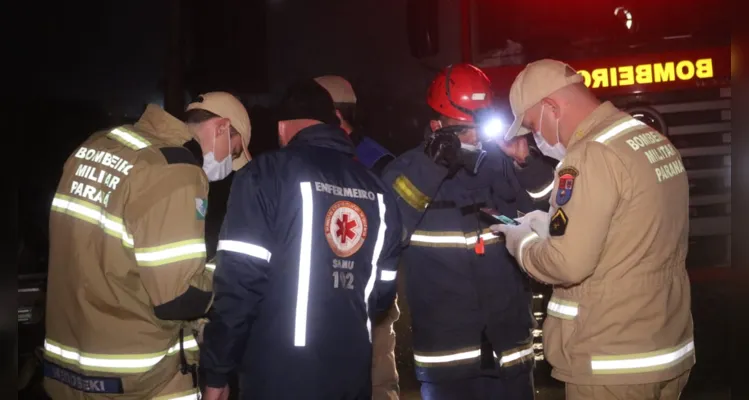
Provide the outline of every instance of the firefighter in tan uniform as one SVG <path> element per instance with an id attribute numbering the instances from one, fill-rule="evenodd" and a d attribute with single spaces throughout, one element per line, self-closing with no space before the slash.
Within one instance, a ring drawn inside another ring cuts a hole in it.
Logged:
<path id="1" fill-rule="evenodd" d="M 530 63 L 517 77 L 511 88 L 510 103 L 517 120 L 507 133 L 507 140 L 532 130 L 541 150 L 560 159 L 549 213 L 537 211 L 526 215 L 518 225 L 497 225 L 494 229 L 505 234 L 507 246 L 522 268 L 536 280 L 555 286 L 543 330 L 545 355 L 553 367 L 552 376 L 567 383 L 567 399 L 677 399 L 687 382 L 689 373 L 695 362 L 689 281 L 685 266 L 688 236 L 688 181 L 679 153 L 665 136 L 606 102 L 602 103 L 581 83 L 581 77 L 567 65 L 552 59 Z"/>
<path id="2" fill-rule="evenodd" d="M 205 268 L 204 226 L 207 207 L 208 181 L 223 179 L 250 159 L 247 147 L 250 135 L 249 117 L 243 105 L 229 93 L 215 92 L 201 96 L 201 100 L 188 106 L 186 124 L 155 105 L 149 105 L 137 123 L 92 134 L 68 159 L 52 203 L 50 222 L 49 280 L 44 355 L 45 389 L 53 399 L 117 398 L 128 399 L 199 399 L 196 369 L 198 345 L 191 322 L 204 315 L 212 301 L 212 271 Z M 186 146 L 192 145 L 203 166 Z"/>

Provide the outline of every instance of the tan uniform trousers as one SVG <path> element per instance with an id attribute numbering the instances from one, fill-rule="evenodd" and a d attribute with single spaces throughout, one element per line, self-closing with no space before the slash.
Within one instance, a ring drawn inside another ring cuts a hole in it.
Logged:
<path id="1" fill-rule="evenodd" d="M 612 385 L 604 386 L 600 385 L 592 386 L 584 385 L 566 384 L 566 400 L 678 400 L 683 390 L 687 383 L 690 371 L 688 371 L 678 377 L 669 381 L 645 384 L 631 385 Z"/>
<path id="2" fill-rule="evenodd" d="M 398 376 L 395 357 L 395 349 L 396 339 L 393 327 L 394 322 L 398 320 L 400 313 L 396 300 L 388 311 L 387 315 L 375 323 L 375 327 L 373 331 L 372 396 L 372 400 L 399 400 L 399 393 Z"/>

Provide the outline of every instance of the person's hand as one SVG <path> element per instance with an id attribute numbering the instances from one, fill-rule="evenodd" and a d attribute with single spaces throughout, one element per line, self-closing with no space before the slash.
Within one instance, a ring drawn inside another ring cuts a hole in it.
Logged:
<path id="1" fill-rule="evenodd" d="M 205 400 L 228 400 L 229 398 L 230 390 L 228 384 L 222 388 L 206 387 L 202 399 Z"/>
<path id="2" fill-rule="evenodd" d="M 528 215 L 522 218 L 522 222 L 518 225 L 497 224 L 490 227 L 490 228 L 495 234 L 499 233 L 503 233 L 505 237 L 505 244 L 510 254 L 514 257 L 516 257 L 521 243 L 525 238 L 535 234 L 532 229 Z"/>
<path id="3" fill-rule="evenodd" d="M 522 222 L 528 223 L 533 231 L 539 235 L 539 237 L 543 239 L 549 237 L 549 230 L 550 218 L 548 212 L 539 210 L 534 211 L 530 212 L 523 216 Z"/>
<path id="4" fill-rule="evenodd" d="M 460 156 L 460 151 L 461 147 L 459 139 L 453 133 L 437 131 L 434 136 L 427 144 L 425 148 L 425 154 L 436 163 L 448 168 L 450 170 L 458 170 L 462 165 L 462 159 Z"/>
<path id="5" fill-rule="evenodd" d="M 527 138 L 523 136 L 519 136 L 507 141 L 501 138 L 497 140 L 497 144 L 504 153 L 518 163 L 522 165 L 530 154 Z"/>

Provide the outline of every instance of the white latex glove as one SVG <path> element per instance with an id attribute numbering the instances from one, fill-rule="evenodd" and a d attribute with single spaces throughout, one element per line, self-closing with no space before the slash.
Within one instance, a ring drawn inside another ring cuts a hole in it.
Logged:
<path id="1" fill-rule="evenodd" d="M 505 236 L 505 243 L 509 252 L 513 257 L 517 257 L 517 252 L 519 248 L 521 241 L 534 233 L 531 227 L 530 220 L 527 215 L 522 218 L 522 222 L 518 225 L 513 225 L 499 224 L 493 225 L 489 228 L 495 233 L 503 233 Z"/>
<path id="2" fill-rule="evenodd" d="M 526 214 L 521 221 L 530 224 L 531 229 L 539 235 L 543 240 L 549 236 L 548 228 L 549 229 L 550 220 L 549 213 L 545 211 L 537 210 Z"/>

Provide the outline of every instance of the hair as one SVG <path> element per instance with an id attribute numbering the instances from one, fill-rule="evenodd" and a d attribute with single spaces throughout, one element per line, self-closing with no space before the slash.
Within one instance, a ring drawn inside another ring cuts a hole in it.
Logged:
<path id="1" fill-rule="evenodd" d="M 186 111 L 185 116 L 185 123 L 190 125 L 195 124 L 200 124 L 214 118 L 222 118 L 222 117 L 210 111 L 205 110 L 196 108 Z M 240 134 L 234 127 L 230 125 L 231 134 Z"/>
<path id="2" fill-rule="evenodd" d="M 335 109 L 339 111 L 343 119 L 351 125 L 354 126 L 356 123 L 356 103 L 351 103 L 335 102 L 334 105 Z"/>

